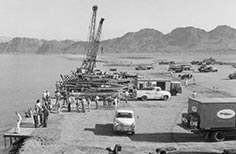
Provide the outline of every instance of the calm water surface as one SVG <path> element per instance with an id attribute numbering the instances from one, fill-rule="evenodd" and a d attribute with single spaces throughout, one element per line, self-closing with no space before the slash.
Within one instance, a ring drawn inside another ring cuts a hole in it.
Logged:
<path id="1" fill-rule="evenodd" d="M 0 55 L 0 99 L 0 137 L 0 149 L 3 149 L 4 144 L 3 141 L 3 133 L 7 130 L 15 125 L 16 121 L 15 115 L 15 111 L 19 111 L 23 117 L 24 115 L 24 111 L 35 104 L 36 99 L 41 99 L 42 91 L 46 89 L 50 91 L 51 95 L 53 95 L 55 90 L 55 83 L 59 78 L 60 74 L 68 74 L 71 70 L 75 70 L 76 68 L 81 66 L 81 58 L 78 59 L 74 58 L 67 58 L 70 56 L 50 55 Z"/>

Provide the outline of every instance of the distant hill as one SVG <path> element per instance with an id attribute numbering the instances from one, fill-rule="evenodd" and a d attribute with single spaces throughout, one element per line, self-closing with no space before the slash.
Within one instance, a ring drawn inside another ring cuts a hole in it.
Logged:
<path id="1" fill-rule="evenodd" d="M 12 38 L 13 37 L 0 36 L 0 42 L 6 42 L 11 40 Z"/>
<path id="2" fill-rule="evenodd" d="M 112 39 L 102 41 L 100 45 L 103 47 L 103 53 L 118 53 L 127 52 L 138 53 L 145 52 L 149 53 L 156 52 L 172 52 L 179 51 L 177 52 L 204 51 L 235 51 L 236 54 L 236 29 L 223 25 L 225 26 L 219 26 L 212 30 L 208 32 L 202 29 L 191 27 L 185 27 L 177 28 L 172 31 L 166 35 L 159 31 L 154 29 L 143 29 L 137 32 L 130 32 L 120 37 Z M 0 42 L 0 53 L 24 53 L 47 54 L 80 54 L 85 52 L 86 42 L 80 41 L 66 40 L 62 41 L 52 40 L 51 41 L 45 40 L 41 40 L 33 38 L 20 38 L 18 37 L 6 42 Z"/>

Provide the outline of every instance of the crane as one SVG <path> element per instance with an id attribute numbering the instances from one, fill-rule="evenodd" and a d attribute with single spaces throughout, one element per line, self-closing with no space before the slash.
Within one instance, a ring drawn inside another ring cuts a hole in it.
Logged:
<path id="1" fill-rule="evenodd" d="M 91 74 L 96 65 L 96 60 L 99 48 L 100 41 L 101 37 L 102 27 L 104 20 L 104 18 L 101 18 L 96 35 L 95 37 L 96 20 L 96 15 L 98 7 L 95 4 L 92 9 L 93 11 L 92 18 L 90 26 L 89 38 L 88 45 L 86 49 L 86 58 L 83 62 L 81 68 L 82 74 L 84 70 L 84 74 L 85 73 Z"/>

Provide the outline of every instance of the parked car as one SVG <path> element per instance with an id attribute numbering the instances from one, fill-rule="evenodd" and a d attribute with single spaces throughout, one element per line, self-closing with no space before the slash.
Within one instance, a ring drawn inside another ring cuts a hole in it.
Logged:
<path id="1" fill-rule="evenodd" d="M 236 79 L 236 72 L 229 74 L 228 78 L 231 79 Z"/>
<path id="2" fill-rule="evenodd" d="M 135 70 L 146 70 L 146 66 L 142 65 L 137 65 L 139 66 L 135 67 Z"/>
<path id="3" fill-rule="evenodd" d="M 134 112 L 131 110 L 124 110 L 118 109 L 120 110 L 116 110 L 115 113 L 113 121 L 113 129 L 114 133 L 123 132 L 132 133 L 130 134 L 135 134 L 135 121 Z"/>
<path id="4" fill-rule="evenodd" d="M 202 65 L 198 68 L 199 72 L 216 72 L 219 70 L 217 68 L 210 65 Z"/>
<path id="5" fill-rule="evenodd" d="M 158 65 L 166 65 L 175 64 L 175 62 L 173 61 L 162 61 L 158 63 L 160 64 Z"/>
<path id="6" fill-rule="evenodd" d="M 135 67 L 135 70 L 150 70 L 155 68 L 151 65 L 137 65 L 139 66 Z"/>
<path id="7" fill-rule="evenodd" d="M 176 73 L 181 73 L 183 71 L 183 67 L 179 65 L 170 65 L 168 69 L 168 71 L 172 71 Z"/>
<path id="8" fill-rule="evenodd" d="M 183 64 L 181 65 L 180 65 L 183 69 L 184 70 L 188 71 L 191 70 L 192 66 L 193 65 L 187 64 Z"/>

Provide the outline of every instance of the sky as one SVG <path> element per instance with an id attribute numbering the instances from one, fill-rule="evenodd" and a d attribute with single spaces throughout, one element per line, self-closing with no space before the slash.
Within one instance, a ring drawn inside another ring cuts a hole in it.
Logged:
<path id="1" fill-rule="evenodd" d="M 102 40 L 110 39 L 122 36 L 128 32 L 135 32 L 145 28 L 152 28 L 160 31 L 166 34 L 178 27 L 184 27 L 191 26 L 203 29 L 207 31 L 212 30 L 219 25 L 227 25 L 233 28 L 236 28 L 236 0 L 0 0 L 0 36 L 17 37 L 26 37 L 53 40 L 51 39 L 62 40 L 68 39 L 81 40 L 88 40 L 89 34 L 89 27 L 92 15 L 92 5 L 98 5 L 97 18 L 97 25 L 101 17 L 105 18 L 102 31 Z"/>

